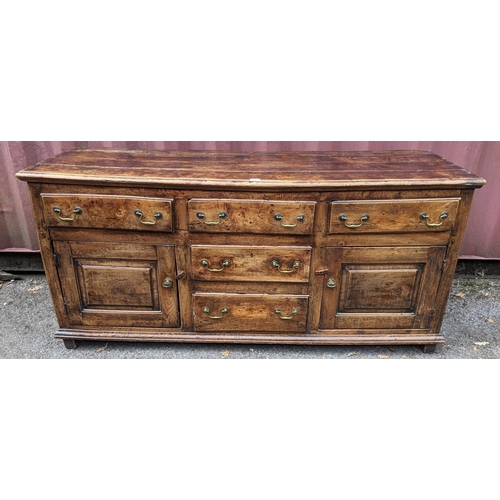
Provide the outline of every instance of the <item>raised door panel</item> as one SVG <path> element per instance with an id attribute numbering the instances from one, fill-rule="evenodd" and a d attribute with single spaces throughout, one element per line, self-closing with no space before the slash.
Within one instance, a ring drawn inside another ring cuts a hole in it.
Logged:
<path id="1" fill-rule="evenodd" d="M 175 277 L 175 260 L 173 247 L 169 246 L 55 241 L 54 245 L 59 261 L 59 274 L 63 289 L 65 308 L 68 314 L 71 326 L 85 326 L 174 327 L 179 326 L 179 313 L 177 287 Z"/>
<path id="2" fill-rule="evenodd" d="M 322 305 L 321 329 L 427 329 L 432 318 L 434 301 L 439 283 L 446 247 L 434 246 L 432 247 L 377 247 L 373 248 L 331 247 L 326 249 L 326 260 L 329 274 L 325 276 Z"/>

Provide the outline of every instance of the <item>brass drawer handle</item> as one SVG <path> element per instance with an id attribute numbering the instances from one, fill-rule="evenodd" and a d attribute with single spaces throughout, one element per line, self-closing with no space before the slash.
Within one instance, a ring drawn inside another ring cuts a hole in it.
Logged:
<path id="1" fill-rule="evenodd" d="M 441 222 L 439 223 L 430 223 L 429 220 L 429 215 L 424 212 L 420 214 L 420 219 L 426 221 L 427 226 L 432 227 L 438 227 L 442 225 L 444 220 L 444 219 L 448 218 L 448 213 L 446 212 L 442 212 L 440 216 Z"/>
<path id="2" fill-rule="evenodd" d="M 284 273 L 292 273 L 300 268 L 301 263 L 299 262 L 301 261 L 295 261 L 293 264 L 292 269 L 281 269 L 279 261 L 275 259 L 272 259 L 270 263 L 271 266 L 279 271 L 279 272 Z"/>
<path id="3" fill-rule="evenodd" d="M 293 317 L 299 314 L 299 313 L 298 309 L 292 309 L 291 314 L 291 316 L 281 316 L 281 311 L 279 308 L 275 308 L 277 309 L 274 309 L 274 313 L 279 315 L 280 319 L 285 320 L 289 320 L 293 319 Z"/>
<path id="4" fill-rule="evenodd" d="M 363 223 L 368 221 L 370 217 L 369 216 L 368 214 L 363 214 L 360 219 L 361 222 L 358 224 L 348 224 L 347 222 L 348 218 L 346 214 L 342 214 L 339 216 L 339 220 L 344 223 L 344 225 L 348 228 L 356 228 L 361 227 Z"/>
<path id="5" fill-rule="evenodd" d="M 298 215 L 296 219 L 298 222 L 294 224 L 284 224 L 282 221 L 283 217 L 281 214 L 277 213 L 274 215 L 274 219 L 281 222 L 280 223 L 281 225 L 286 228 L 292 228 L 297 226 L 299 221 L 300 222 L 304 222 L 305 218 L 305 215 L 301 214 Z"/>
<path id="6" fill-rule="evenodd" d="M 67 221 L 71 221 L 75 220 L 75 219 L 76 215 L 80 215 L 83 213 L 82 209 L 78 206 L 73 209 L 72 212 L 75 216 L 71 217 L 61 217 L 61 208 L 57 206 L 53 206 L 53 211 L 57 214 L 60 219 L 60 220 Z"/>
<path id="7" fill-rule="evenodd" d="M 224 317 L 222 316 L 210 316 L 210 309 L 206 306 L 202 308 L 202 312 L 207 314 L 210 319 L 220 319 Z M 220 310 L 223 315 L 228 313 L 229 312 L 229 308 L 228 307 L 224 307 Z"/>
<path id="8" fill-rule="evenodd" d="M 158 221 L 158 219 L 162 218 L 162 212 L 158 211 L 154 213 L 153 217 L 156 218 L 154 222 L 149 221 L 145 221 L 142 219 L 143 215 L 143 213 L 140 209 L 136 209 L 133 214 L 140 218 L 140 222 L 143 224 L 148 225 L 155 225 Z"/>
<path id="9" fill-rule="evenodd" d="M 211 268 L 210 269 L 208 260 L 205 259 L 201 260 L 200 265 L 204 267 L 209 271 L 214 272 L 220 272 L 231 265 L 231 261 L 226 259 L 221 261 L 220 263 L 222 267 L 222 268 L 219 269 Z"/>
<path id="10" fill-rule="evenodd" d="M 226 219 L 228 217 L 228 213 L 224 211 L 221 211 L 218 215 L 218 220 L 216 221 L 208 221 L 204 220 L 205 216 L 204 212 L 200 212 L 202 211 L 196 213 L 197 218 L 202 219 L 205 224 L 210 225 L 216 225 L 220 224 L 222 220 Z"/>

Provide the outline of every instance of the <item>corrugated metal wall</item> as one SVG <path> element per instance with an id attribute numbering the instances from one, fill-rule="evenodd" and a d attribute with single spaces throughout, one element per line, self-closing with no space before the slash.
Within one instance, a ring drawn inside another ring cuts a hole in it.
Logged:
<path id="1" fill-rule="evenodd" d="M 78 142 L 44 141 L 15 141 L 11 142 L 0 142 L 0 251 L 21 252 L 38 251 L 38 246 L 28 192 L 26 183 L 20 181 L 13 175 L 18 171 L 41 160 L 78 146 L 98 147 L 110 147 L 134 149 L 190 150 L 269 151 L 338 151 L 361 150 L 405 149 L 430 150 L 486 179 L 488 184 L 476 192 L 469 221 L 460 254 L 462 258 L 500 259 L 500 142 L 389 142 L 345 142 L 265 141 L 259 142 L 231 141 L 201 142 L 107 141 L 82 141 Z"/>

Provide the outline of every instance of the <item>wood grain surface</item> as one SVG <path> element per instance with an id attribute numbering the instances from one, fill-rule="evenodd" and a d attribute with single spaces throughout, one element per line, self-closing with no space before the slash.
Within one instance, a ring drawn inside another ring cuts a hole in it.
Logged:
<path id="1" fill-rule="evenodd" d="M 354 200 L 331 203 L 329 233 L 341 233 L 396 232 L 449 231 L 453 228 L 460 198 L 455 198 L 449 199 L 431 199 L 397 200 L 363 201 Z M 425 219 L 420 217 L 424 212 L 429 217 Z M 365 222 L 362 218 L 367 215 L 369 219 Z M 345 222 L 339 219 L 345 215 Z M 441 218 L 441 214 L 446 214 L 446 218 Z"/>
<path id="2" fill-rule="evenodd" d="M 29 184 L 42 256 L 60 330 L 55 334 L 73 348 L 75 339 L 328 344 L 422 344 L 428 353 L 443 340 L 440 329 L 474 190 L 486 181 L 428 151 L 403 151 L 304 153 L 163 152 L 77 149 L 44 161 L 17 174 Z"/>
<path id="3" fill-rule="evenodd" d="M 315 208 L 316 203 L 311 201 L 298 202 L 292 201 L 242 200 L 211 200 L 189 199 L 188 206 L 189 230 L 215 233 L 219 232 L 236 233 L 298 234 L 311 234 L 313 229 Z M 222 218 L 221 214 L 225 214 Z"/>
<path id="4" fill-rule="evenodd" d="M 157 199 L 126 196 L 102 195 L 83 195 L 41 194 L 44 208 L 44 216 L 48 226 L 101 228 L 110 229 L 127 229 L 172 232 L 172 199 L 156 198 Z M 81 214 L 72 213 L 75 208 L 81 208 Z M 55 206 L 61 210 L 59 214 L 54 211 Z M 136 215 L 138 209 L 142 215 Z M 154 216 L 159 213 L 159 217 Z"/>
<path id="5" fill-rule="evenodd" d="M 269 282 L 309 282 L 311 251 L 311 247 L 269 246 L 242 246 L 226 245 L 204 246 L 192 245 L 191 250 L 193 279 L 205 281 L 235 281 L 244 282 L 248 281 Z"/>
<path id="6" fill-rule="evenodd" d="M 209 151 L 191 152 L 139 151 L 74 149 L 19 172 L 17 176 L 22 180 L 71 183 L 109 184 L 164 185 L 179 187 L 230 187 L 234 189 L 260 189 L 278 186 L 282 189 L 312 187 L 316 189 L 341 188 L 345 187 L 384 188 L 407 186 L 435 186 L 478 187 L 485 183 L 482 179 L 430 152 L 419 151 L 325 152 L 238 153 Z"/>
<path id="7" fill-rule="evenodd" d="M 198 293 L 194 294 L 194 304 L 193 308 L 195 331 L 249 331 L 290 332 L 305 331 L 308 307 L 308 296 L 302 296 L 255 294 L 219 294 Z M 204 312 L 204 308 L 208 308 L 209 312 Z M 228 312 L 223 312 L 226 307 Z"/>

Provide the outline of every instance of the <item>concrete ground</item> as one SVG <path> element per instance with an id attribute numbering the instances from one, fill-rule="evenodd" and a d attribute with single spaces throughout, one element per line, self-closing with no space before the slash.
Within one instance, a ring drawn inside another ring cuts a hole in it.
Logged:
<path id="1" fill-rule="evenodd" d="M 437 346 L 434 354 L 424 354 L 418 346 L 317 346 L 222 344 L 199 344 L 80 341 L 77 349 L 66 349 L 62 340 L 52 338 L 58 327 L 53 309 L 45 276 L 42 272 L 34 272 L 32 264 L 29 272 L 9 271 L 21 279 L 0 282 L 0 359 L 39 358 L 45 359 L 56 358 L 73 359 L 124 358 L 237 359 L 342 359 L 500 359 L 500 277 L 497 263 L 489 266 L 483 262 L 475 262 L 471 264 L 459 263 L 448 302 L 442 330 L 447 344 Z"/>

